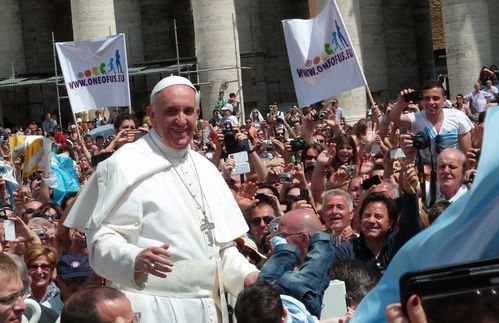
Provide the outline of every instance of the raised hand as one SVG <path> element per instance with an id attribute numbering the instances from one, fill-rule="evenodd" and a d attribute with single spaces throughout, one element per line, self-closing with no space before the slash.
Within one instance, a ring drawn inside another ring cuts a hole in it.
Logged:
<path id="1" fill-rule="evenodd" d="M 324 166 L 332 165 L 331 164 L 331 163 L 333 159 L 336 155 L 336 145 L 337 144 L 333 143 L 328 145 L 327 149 L 323 150 L 319 155 L 317 158 L 317 162 Z"/>

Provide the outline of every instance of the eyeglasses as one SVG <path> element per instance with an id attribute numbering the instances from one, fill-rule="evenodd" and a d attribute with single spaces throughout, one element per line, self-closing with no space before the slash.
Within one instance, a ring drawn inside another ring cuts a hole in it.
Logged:
<path id="1" fill-rule="evenodd" d="M 267 216 L 251 218 L 250 223 L 252 226 L 256 226 L 260 225 L 262 220 L 264 221 L 264 223 L 268 225 L 274 218 L 274 217 L 267 215 Z"/>
<path id="2" fill-rule="evenodd" d="M 18 298 L 21 297 L 23 300 L 28 296 L 29 292 L 29 288 L 26 288 L 12 295 L 5 298 L 1 298 L 0 300 L 0 304 L 6 306 L 10 306 L 14 305 Z"/>
<path id="3" fill-rule="evenodd" d="M 435 145 L 435 151 L 438 153 L 436 154 L 440 154 L 443 149 L 442 144 L 443 139 L 441 135 L 437 134 L 434 139 Z"/>
<path id="4" fill-rule="evenodd" d="M 36 271 L 40 268 L 43 271 L 49 271 L 51 269 L 51 265 L 47 264 L 32 264 L 28 266 L 28 270 L 31 271 Z"/>

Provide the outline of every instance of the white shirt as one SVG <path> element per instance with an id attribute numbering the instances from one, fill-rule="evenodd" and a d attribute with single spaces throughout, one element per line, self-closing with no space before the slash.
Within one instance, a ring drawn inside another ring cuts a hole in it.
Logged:
<path id="1" fill-rule="evenodd" d="M 442 150 L 446 148 L 461 148 L 459 142 L 459 135 L 463 135 L 469 132 L 473 127 L 472 123 L 464 113 L 455 109 L 442 109 L 442 113 L 444 114 L 444 119 L 439 133 L 437 132 L 434 126 L 426 117 L 425 111 L 407 114 L 411 122 L 411 130 L 415 133 L 422 132 L 429 136 L 431 140 L 433 159 L 434 164 L 436 165 L 438 155 L 435 149 L 435 137 L 440 134 L 440 147 Z M 421 151 L 422 158 L 430 159 L 430 155 L 428 149 L 426 149 Z"/>

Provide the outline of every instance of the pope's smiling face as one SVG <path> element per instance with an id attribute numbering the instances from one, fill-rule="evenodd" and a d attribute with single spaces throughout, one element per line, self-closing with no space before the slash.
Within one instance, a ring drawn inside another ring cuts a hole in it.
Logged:
<path id="1" fill-rule="evenodd" d="M 196 126 L 197 119 L 200 111 L 196 103 L 196 93 L 191 87 L 184 85 L 173 85 L 163 89 L 155 95 L 151 116 L 153 120 L 153 126 L 156 130 L 158 134 L 167 145 L 174 149 L 179 150 L 185 149 L 189 144 L 193 136 Z"/>

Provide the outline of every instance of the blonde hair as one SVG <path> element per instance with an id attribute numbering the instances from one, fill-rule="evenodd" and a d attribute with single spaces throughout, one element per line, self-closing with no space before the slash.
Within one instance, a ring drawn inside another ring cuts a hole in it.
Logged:
<path id="1" fill-rule="evenodd" d="M 24 252 L 24 260 L 27 266 L 31 265 L 37 259 L 42 256 L 45 256 L 52 268 L 55 268 L 58 258 L 58 253 L 55 248 L 39 244 L 33 244 Z"/>

